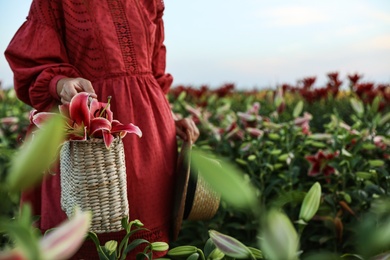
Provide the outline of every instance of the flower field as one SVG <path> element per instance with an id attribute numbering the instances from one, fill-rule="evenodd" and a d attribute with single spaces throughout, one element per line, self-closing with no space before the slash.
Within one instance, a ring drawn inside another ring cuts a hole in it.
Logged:
<path id="1" fill-rule="evenodd" d="M 342 82 L 336 73 L 331 73 L 326 87 L 314 88 L 315 78 L 306 78 L 293 85 L 283 85 L 276 89 L 248 92 L 235 90 L 233 85 L 225 85 L 218 89 L 178 87 L 170 92 L 170 101 L 176 113 L 194 118 L 201 130 L 201 139 L 195 145 L 201 148 L 209 150 L 236 164 L 249 182 L 256 187 L 258 198 L 258 207 L 264 210 L 275 207 L 283 210 L 294 224 L 299 218 L 300 205 L 306 193 L 315 182 L 319 182 L 322 187 L 321 202 L 318 211 L 305 227 L 300 236 L 300 250 L 305 254 L 314 251 L 328 251 L 338 255 L 357 253 L 364 251 L 358 243 L 359 239 L 369 240 L 370 231 L 383 224 L 390 223 L 389 207 L 390 131 L 390 86 L 371 83 L 359 83 L 363 79 L 358 75 L 352 75 L 347 78 L 349 89 L 345 90 L 340 89 Z M 260 221 L 247 212 L 233 210 L 223 202 L 218 214 L 212 221 L 206 223 L 186 222 L 178 244 L 186 244 L 201 243 L 207 239 L 207 230 L 211 228 L 232 236 L 247 245 L 258 247 Z M 385 247 L 379 249 L 372 245 L 364 244 L 373 251 L 364 252 L 371 255 L 390 249 L 390 240 Z M 369 214 L 375 217 L 369 221 L 364 221 Z"/>
<path id="2" fill-rule="evenodd" d="M 330 73 L 324 87 L 315 87 L 315 78 L 305 78 L 292 85 L 286 84 L 270 89 L 247 91 L 235 89 L 234 84 L 227 84 L 218 88 L 182 86 L 172 88 L 168 96 L 173 111 L 180 117 L 192 117 L 199 127 L 201 136 L 194 146 L 210 156 L 233 165 L 255 197 L 256 203 L 242 208 L 234 206 L 222 195 L 221 205 L 216 215 L 209 221 L 184 221 L 178 240 L 171 244 L 171 248 L 189 245 L 203 249 L 210 236 L 217 242 L 219 237 L 212 229 L 234 238 L 248 247 L 262 249 L 265 259 L 277 259 L 283 256 L 291 258 L 287 248 L 296 235 L 299 243 L 293 245 L 292 255 L 301 259 L 316 259 L 315 254 L 327 255 L 329 260 L 341 257 L 348 259 L 365 259 L 390 252 L 390 192 L 390 85 L 367 82 L 358 74 L 348 76 L 343 82 L 337 73 Z M 20 103 L 12 90 L 0 90 L 0 182 L 4 181 L 8 173 L 10 159 L 23 140 L 29 120 L 28 116 L 30 108 Z M 9 194 L 0 188 L 1 216 L 11 217 L 16 214 L 17 196 Z M 285 227 L 286 236 L 272 239 L 273 223 L 280 223 L 279 228 Z M 223 172 L 219 172 L 217 186 L 222 189 L 227 185 Z M 0 248 L 9 242 L 7 236 L 0 236 Z M 274 241 L 280 249 L 274 250 L 270 241 Z M 236 189 L 229 193 L 240 195 Z M 286 254 L 272 254 L 278 250 Z M 342 84 L 347 84 L 347 89 L 341 89 Z"/>

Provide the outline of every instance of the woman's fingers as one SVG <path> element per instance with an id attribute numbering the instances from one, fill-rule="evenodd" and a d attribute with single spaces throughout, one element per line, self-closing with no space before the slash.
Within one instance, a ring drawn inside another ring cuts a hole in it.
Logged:
<path id="1" fill-rule="evenodd" d="M 187 140 L 187 138 L 190 138 L 191 142 L 193 143 L 198 139 L 199 135 L 199 130 L 193 120 L 189 118 L 185 118 L 176 121 L 176 129 L 177 135 L 183 139 L 183 140 Z"/>
<path id="2" fill-rule="evenodd" d="M 69 103 L 73 97 L 74 96 L 78 93 L 81 92 L 86 92 L 90 94 L 93 98 L 97 98 L 97 96 L 90 81 L 83 78 L 61 78 L 57 83 L 57 92 L 63 104 Z"/>

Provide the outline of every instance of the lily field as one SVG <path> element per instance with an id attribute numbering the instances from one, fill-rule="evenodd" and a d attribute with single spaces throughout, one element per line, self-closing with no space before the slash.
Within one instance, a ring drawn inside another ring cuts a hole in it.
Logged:
<path id="1" fill-rule="evenodd" d="M 299 80 L 294 84 L 284 84 L 273 88 L 257 90 L 237 90 L 233 84 L 226 84 L 217 88 L 205 86 L 174 86 L 167 96 L 173 111 L 179 117 L 192 117 L 200 131 L 200 137 L 194 145 L 193 164 L 216 191 L 221 194 L 221 203 L 216 215 L 208 221 L 184 221 L 178 239 L 170 244 L 171 252 L 165 259 L 321 259 L 390 259 L 390 182 L 390 83 L 365 82 L 363 75 L 355 74 L 340 80 L 338 73 L 329 73 L 327 83 L 323 86 L 315 86 L 315 77 L 310 77 Z M 31 109 L 19 101 L 12 89 L 0 90 L 0 204 L 0 219 L 9 221 L 18 215 L 18 199 L 22 184 L 15 191 L 8 188 L 15 156 L 23 147 Z M 0 225 L 0 248 L 5 249 L 21 242 L 14 239 L 9 230 Z M 223 167 L 217 169 L 206 164 L 205 157 L 219 161 Z M 185 254 L 185 245 L 190 250 Z"/>

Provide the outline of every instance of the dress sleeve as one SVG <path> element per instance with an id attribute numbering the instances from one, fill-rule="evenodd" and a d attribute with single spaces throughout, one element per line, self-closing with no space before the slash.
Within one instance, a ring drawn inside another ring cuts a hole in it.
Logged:
<path id="1" fill-rule="evenodd" d="M 29 16 L 22 26 L 18 30 L 6 49 L 5 54 L 7 60 L 14 74 L 14 87 L 17 95 L 20 100 L 40 111 L 50 110 L 60 101 L 56 89 L 56 84 L 61 78 L 68 77 L 77 77 L 81 74 L 73 66 L 69 64 L 66 50 L 63 43 L 59 32 L 54 25 L 51 25 L 49 21 L 42 21 L 42 15 L 35 15 L 33 8 L 35 0 L 33 2 Z"/>
<path id="2" fill-rule="evenodd" d="M 157 15 L 155 21 L 156 25 L 156 29 L 155 44 L 152 63 L 153 74 L 164 93 L 167 93 L 173 81 L 173 78 L 171 74 L 165 72 L 166 68 L 166 48 L 164 44 L 164 23 L 162 18 L 164 9 L 164 5 L 162 0 L 156 0 L 157 4 Z"/>

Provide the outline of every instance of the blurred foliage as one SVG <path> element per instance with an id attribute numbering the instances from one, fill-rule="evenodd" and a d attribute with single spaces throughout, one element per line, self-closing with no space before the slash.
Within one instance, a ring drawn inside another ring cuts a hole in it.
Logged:
<path id="1" fill-rule="evenodd" d="M 227 84 L 214 90 L 205 86 L 198 88 L 190 86 L 179 86 L 172 89 L 168 96 L 174 112 L 179 116 L 193 118 L 202 133 L 195 146 L 211 151 L 236 164 L 256 188 L 261 198 L 259 208 L 277 207 L 282 209 L 292 221 L 298 221 L 299 207 L 306 193 L 315 182 L 319 182 L 322 187 L 321 203 L 318 212 L 307 224 L 300 237 L 302 250 L 306 255 L 313 251 L 326 250 L 336 254 L 357 252 L 355 243 L 351 239 L 356 235 L 355 226 L 371 208 L 373 202 L 389 196 L 389 170 L 390 143 L 389 139 L 390 125 L 390 85 L 359 83 L 360 75 L 349 75 L 349 90 L 340 90 L 341 82 L 336 73 L 331 73 L 327 84 L 321 88 L 314 88 L 312 79 L 299 80 L 296 86 L 283 85 L 276 89 L 269 89 L 246 91 L 235 90 L 233 84 Z M 212 220 L 200 222 L 185 221 L 178 239 L 173 245 L 189 244 L 202 247 L 207 239 L 207 230 L 214 229 L 231 236 L 247 245 L 257 247 L 258 240 L 259 221 L 246 211 L 236 210 L 223 201 L 217 214 Z"/>
<path id="2" fill-rule="evenodd" d="M 0 206 L 0 216 L 12 217 L 17 213 L 19 197 L 17 194 L 10 194 L 4 187 L 4 182 L 11 165 L 11 159 L 19 146 L 22 144 L 29 122 L 28 116 L 30 107 L 18 100 L 13 89 L 4 90 L 0 88 Z M 9 240 L 5 235 L 0 234 L 0 248 L 7 244 Z"/>

